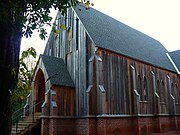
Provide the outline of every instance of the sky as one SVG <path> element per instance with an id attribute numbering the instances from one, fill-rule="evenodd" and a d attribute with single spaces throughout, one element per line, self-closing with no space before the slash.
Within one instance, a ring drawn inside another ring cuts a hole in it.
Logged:
<path id="1" fill-rule="evenodd" d="M 94 8 L 120 21 L 121 22 L 126 24 L 148 35 L 161 42 L 161 43 L 168 51 L 172 51 L 180 49 L 180 6 L 180 0 L 91 0 L 92 3 L 94 3 Z M 33 38 L 23 38 L 22 40 L 21 47 L 21 51 L 25 50 L 31 46 L 32 46 L 37 50 L 38 54 L 39 54 L 43 53 L 47 40 L 43 41 L 39 38 L 38 34 L 35 33 L 32 37 Z M 50 27 L 49 30 L 50 32 Z"/>

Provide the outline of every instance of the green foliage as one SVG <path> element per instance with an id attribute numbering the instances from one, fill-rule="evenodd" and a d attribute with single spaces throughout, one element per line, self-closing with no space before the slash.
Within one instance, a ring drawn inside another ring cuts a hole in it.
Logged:
<path id="1" fill-rule="evenodd" d="M 67 8 L 71 6 L 76 6 L 79 2 L 78 0 L 7 0 L 1 0 L 0 5 L 0 18 L 4 18 L 0 19 L 0 23 L 7 23 L 7 26 L 12 26 L 12 29 L 16 29 L 17 25 L 19 27 L 17 28 L 22 28 L 22 36 L 29 37 L 33 36 L 32 35 L 34 30 L 37 30 L 39 33 L 39 37 L 44 40 L 47 36 L 46 28 L 43 26 L 51 26 L 51 22 L 53 18 L 50 15 L 50 10 L 53 9 L 58 9 L 63 15 L 66 14 Z M 90 9 L 90 4 L 91 6 L 95 5 L 88 0 L 80 0 L 82 1 L 79 1 L 85 5 L 86 9 Z M 65 30 L 65 28 L 63 24 L 61 25 L 62 29 Z"/>
<path id="2" fill-rule="evenodd" d="M 19 108 L 23 107 L 25 100 L 28 94 L 30 93 L 31 87 L 32 78 L 34 70 L 34 60 L 36 57 L 36 50 L 32 47 L 27 50 L 22 52 L 20 60 L 19 71 L 18 80 L 17 85 L 15 90 L 13 91 L 11 100 L 12 102 L 12 106 L 14 111 L 19 109 Z"/>
<path id="3" fill-rule="evenodd" d="M 47 37 L 47 33 L 45 28 L 44 27 L 45 25 L 49 25 L 50 27 L 51 23 L 52 17 L 50 17 L 50 9 L 52 8 L 57 9 L 64 14 L 66 13 L 67 8 L 71 6 L 76 4 L 76 0 L 63 0 L 59 1 L 53 0 L 31 0 L 29 1 L 28 1 L 26 5 L 27 5 L 26 11 L 24 14 L 23 20 L 25 20 L 23 23 L 23 29 L 24 27 L 23 35 L 27 37 L 31 36 L 34 29 L 38 29 L 39 35 L 41 39 L 45 39 Z"/>
<path id="4" fill-rule="evenodd" d="M 33 30 L 37 29 L 39 33 L 39 35 L 41 39 L 45 39 L 45 38 L 47 35 L 46 28 L 45 30 L 44 26 L 49 25 L 50 27 L 52 18 L 50 15 L 50 10 L 53 9 L 57 9 L 63 14 L 65 14 L 67 10 L 68 7 L 76 5 L 78 1 L 76 0 L 1 0 L 0 5 L 0 18 L 4 18 L 2 19 L 0 19 L 0 23 L 7 23 L 7 25 L 9 25 L 13 26 L 13 29 L 16 29 L 17 24 L 18 26 L 20 25 L 22 29 L 22 36 L 31 37 L 32 33 L 33 35 Z"/>

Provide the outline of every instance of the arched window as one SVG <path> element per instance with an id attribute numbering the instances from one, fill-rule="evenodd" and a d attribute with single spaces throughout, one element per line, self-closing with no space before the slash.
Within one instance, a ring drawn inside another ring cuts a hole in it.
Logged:
<path id="1" fill-rule="evenodd" d="M 142 83 L 140 75 L 138 75 L 138 79 L 137 88 L 137 92 L 140 94 L 142 90 L 141 91 L 142 87 Z"/>
<path id="2" fill-rule="evenodd" d="M 166 97 L 166 93 L 164 81 L 161 82 L 160 96 L 160 102 L 165 102 Z"/>
<path id="3" fill-rule="evenodd" d="M 175 98 L 175 102 L 178 103 L 178 98 L 179 94 L 177 90 L 177 84 L 172 83 L 171 85 L 172 93 L 173 97 Z"/>
<path id="4" fill-rule="evenodd" d="M 159 96 L 160 96 L 160 89 L 161 91 L 160 86 L 160 82 L 161 81 L 157 80 L 156 91 Z"/>
<path id="5" fill-rule="evenodd" d="M 145 76 L 143 80 L 142 80 L 139 74 L 138 76 L 138 81 L 137 86 L 137 90 L 140 95 L 140 100 L 143 101 L 147 101 L 147 80 Z"/>
<path id="6" fill-rule="evenodd" d="M 72 38 L 73 32 L 71 27 L 69 27 L 68 30 L 68 46 L 67 50 L 68 48 L 68 53 L 72 52 L 72 40 L 73 36 Z"/>
<path id="7" fill-rule="evenodd" d="M 145 76 L 144 79 L 143 85 L 142 96 L 142 101 L 147 101 L 147 80 Z"/>
<path id="8" fill-rule="evenodd" d="M 171 93 L 175 99 L 175 94 L 174 83 L 171 83 L 171 88 L 172 92 Z"/>

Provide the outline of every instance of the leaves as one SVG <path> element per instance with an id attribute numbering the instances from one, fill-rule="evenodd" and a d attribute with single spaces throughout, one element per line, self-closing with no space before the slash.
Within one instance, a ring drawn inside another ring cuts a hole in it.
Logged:
<path id="1" fill-rule="evenodd" d="M 22 52 L 20 60 L 21 61 L 25 59 L 31 55 L 32 56 L 34 57 L 32 58 L 36 58 L 36 54 L 37 56 L 36 51 L 32 46 L 31 48 L 30 48 L 27 50 Z"/>
<path id="2" fill-rule="evenodd" d="M 66 26 L 64 24 L 60 23 L 60 28 L 64 30 L 66 30 Z"/>
<path id="3" fill-rule="evenodd" d="M 54 30 L 55 39 L 57 39 L 57 38 L 59 34 L 59 30 L 57 29 Z"/>
<path id="4" fill-rule="evenodd" d="M 82 2 L 87 10 L 90 9 L 90 6 L 94 6 L 94 4 L 89 1 L 91 0 L 81 0 L 81 4 Z M 80 9 L 79 8 L 79 10 L 80 10 Z"/>
<path id="5" fill-rule="evenodd" d="M 85 4 L 86 9 L 89 9 L 90 7 L 90 1 L 86 1 Z"/>
<path id="6" fill-rule="evenodd" d="M 0 22 L 7 23 L 13 25 L 13 28 L 16 29 L 16 25 L 17 26 L 22 28 L 22 36 L 29 37 L 31 37 L 35 29 L 36 30 L 37 29 L 39 33 L 40 38 L 44 40 L 47 36 L 45 31 L 44 26 L 51 26 L 52 17 L 50 15 L 50 10 L 52 9 L 56 9 L 60 11 L 63 15 L 65 15 L 68 7 L 73 6 L 75 6 L 78 2 L 78 0 L 14 0 L 16 1 L 12 0 L 5 1 L 5 0 L 2 2 L 0 2 L 0 10 L 1 10 L 0 14 L 0 18 L 4 18 L 2 19 L 0 19 Z"/>
<path id="7" fill-rule="evenodd" d="M 38 30 L 39 34 L 39 37 L 44 40 L 47 38 L 47 34 L 46 30 L 43 26 L 51 26 L 52 17 L 50 15 L 50 9 L 57 9 L 62 13 L 60 14 L 65 15 L 68 7 L 72 6 L 76 6 L 79 2 L 78 0 L 15 0 L 17 1 L 11 0 L 5 1 L 5 3 L 1 2 L 0 3 L 0 7 L 1 11 L 0 14 L 0 18 L 4 19 L 0 19 L 0 23 L 2 21 L 6 22 L 6 23 L 10 21 L 10 23 L 14 25 L 14 29 L 17 25 L 21 27 L 22 27 L 22 36 L 29 37 L 31 37 L 34 31 L 34 30 Z M 84 4 L 86 9 L 87 9 L 91 8 L 89 7 L 95 5 L 89 1 L 91 0 L 81 0 L 81 4 L 82 2 Z M 63 23 L 60 27 L 61 29 L 66 30 L 65 24 L 64 26 Z"/>
<path id="8" fill-rule="evenodd" d="M 47 36 L 48 32 L 47 34 L 46 29 L 42 28 L 40 30 L 39 37 L 43 40 L 45 40 Z"/>
<path id="9" fill-rule="evenodd" d="M 22 107 L 22 106 L 27 96 L 30 92 L 31 88 L 31 83 L 34 70 L 34 58 L 35 60 L 37 53 L 36 55 L 36 50 L 32 47 L 28 49 L 27 50 L 22 52 L 20 60 L 18 80 L 18 82 L 15 90 L 13 91 L 11 101 L 13 105 L 13 109 L 18 110 L 16 109 Z"/>

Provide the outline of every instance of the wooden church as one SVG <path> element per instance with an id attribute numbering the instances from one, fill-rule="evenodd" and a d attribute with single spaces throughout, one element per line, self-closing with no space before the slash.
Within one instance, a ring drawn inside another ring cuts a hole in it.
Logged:
<path id="1" fill-rule="evenodd" d="M 28 97 L 28 101 L 25 107 L 26 115 L 31 115 L 38 112 L 40 113 L 39 127 L 41 135 L 133 135 L 143 135 L 180 129 L 180 50 L 172 52 L 167 51 L 160 42 L 92 8 L 87 10 L 82 5 L 68 9 L 66 16 L 62 16 L 59 12 L 55 21 L 56 26 L 51 32 L 43 55 L 40 55 L 33 78 L 33 89 Z M 35 102 L 35 106 L 32 112 L 32 108 Z"/>

